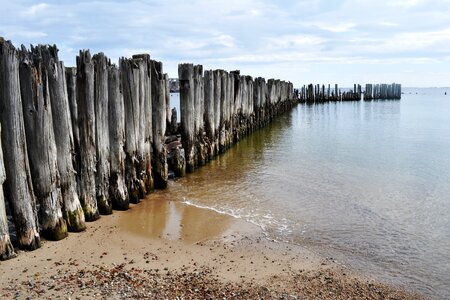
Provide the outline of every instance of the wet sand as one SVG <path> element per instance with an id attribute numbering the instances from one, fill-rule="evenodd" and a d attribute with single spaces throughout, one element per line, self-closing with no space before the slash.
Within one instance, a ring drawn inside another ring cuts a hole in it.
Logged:
<path id="1" fill-rule="evenodd" d="M 267 240 L 258 227 L 227 215 L 169 200 L 165 192 L 157 192 L 125 212 L 115 212 L 110 216 L 104 216 L 96 222 L 90 223 L 85 233 L 71 233 L 67 239 L 57 242 L 44 242 L 43 247 L 33 252 L 20 252 L 16 259 L 0 262 L 0 299 L 44 298 L 59 299 L 124 298 L 215 299 L 219 298 L 248 299 L 260 298 L 305 299 L 420 299 L 420 296 L 376 282 L 335 263 L 332 258 L 321 257 L 305 248 Z"/>

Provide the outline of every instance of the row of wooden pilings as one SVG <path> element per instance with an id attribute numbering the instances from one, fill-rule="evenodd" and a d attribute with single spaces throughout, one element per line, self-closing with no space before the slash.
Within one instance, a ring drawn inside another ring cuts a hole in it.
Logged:
<path id="1" fill-rule="evenodd" d="M 0 260 L 15 257 L 14 244 L 21 249 L 33 250 L 41 246 L 41 237 L 51 240 L 65 239 L 69 231 L 78 232 L 86 229 L 86 221 L 95 221 L 102 214 L 110 214 L 114 210 L 127 210 L 130 203 L 137 203 L 154 188 L 166 188 L 170 169 L 178 176 L 183 176 L 186 171 L 191 172 L 227 149 L 245 135 L 269 122 L 277 115 L 289 109 L 296 103 L 293 86 L 288 82 L 241 76 L 238 71 L 228 72 L 222 70 L 204 71 L 201 65 L 179 64 L 181 125 L 177 125 L 176 111 L 170 111 L 169 79 L 162 69 L 162 63 L 153 60 L 146 54 L 120 59 L 118 67 L 101 53 L 91 56 L 90 51 L 80 51 L 75 68 L 65 68 L 63 62 L 59 60 L 57 46 L 44 46 L 16 49 L 11 43 L 0 38 L 0 112 L 1 132 L 0 155 L 0 209 Z M 12 218 L 13 228 L 9 227 L 7 212 Z"/>
<path id="2" fill-rule="evenodd" d="M 226 150 L 234 143 L 238 142 L 242 137 L 267 124 L 276 116 L 292 108 L 297 103 L 292 83 L 273 79 L 266 80 L 260 77 L 254 79 L 249 76 L 240 75 L 239 71 L 210 70 L 203 72 L 202 65 L 182 64 L 179 67 L 181 122 L 183 147 L 185 151 L 186 169 L 190 172 Z"/>
<path id="3" fill-rule="evenodd" d="M 296 95 L 301 103 L 321 103 L 333 101 L 358 101 L 362 100 L 364 95 L 364 100 L 382 100 L 393 99 L 391 100 L 401 99 L 401 85 L 394 83 L 392 84 L 378 84 L 374 85 L 370 84 L 366 84 L 364 92 L 363 92 L 360 84 L 354 84 L 353 89 L 347 89 L 346 91 L 342 91 L 336 83 L 333 88 L 329 83 L 328 86 L 318 84 L 314 85 L 313 84 L 305 85 L 300 89 L 295 91 Z"/>

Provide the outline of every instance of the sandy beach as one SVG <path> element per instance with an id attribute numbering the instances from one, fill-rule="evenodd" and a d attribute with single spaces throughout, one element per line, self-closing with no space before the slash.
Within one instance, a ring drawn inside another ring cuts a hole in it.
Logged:
<path id="1" fill-rule="evenodd" d="M 265 238 L 258 227 L 241 220 L 209 210 L 167 200 L 163 192 L 157 192 L 127 211 L 114 213 L 88 225 L 86 232 L 75 234 L 60 242 L 44 242 L 43 247 L 33 252 L 19 252 L 17 258 L 0 263 L 1 276 L 0 297 L 4 299 L 90 299 L 94 298 L 207 299 L 368 299 L 420 299 L 420 296 L 375 281 L 364 275 L 357 274 L 334 262 L 332 258 L 321 257 L 305 248 L 272 241 Z M 145 227 L 138 219 L 148 222 Z"/>

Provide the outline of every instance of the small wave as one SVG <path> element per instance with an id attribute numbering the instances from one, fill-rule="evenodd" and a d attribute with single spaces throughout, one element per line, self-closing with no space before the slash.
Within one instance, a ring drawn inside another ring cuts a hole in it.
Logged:
<path id="1" fill-rule="evenodd" d="M 182 200 L 181 203 L 191 206 L 212 211 L 224 215 L 230 216 L 234 218 L 243 220 L 260 228 L 264 236 L 268 239 L 272 241 L 279 242 L 291 242 L 285 237 L 293 232 L 291 226 L 286 222 L 288 221 L 284 218 L 277 221 L 277 218 L 270 214 L 260 215 L 256 213 L 248 214 L 250 213 L 243 213 L 238 209 L 234 209 L 224 208 L 220 209 L 210 206 L 203 205 L 195 203 L 189 199 L 183 198 L 183 202 Z"/>

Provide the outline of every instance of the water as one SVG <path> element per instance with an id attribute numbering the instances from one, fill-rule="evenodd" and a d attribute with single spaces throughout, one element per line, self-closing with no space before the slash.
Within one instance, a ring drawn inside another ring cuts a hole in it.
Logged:
<path id="1" fill-rule="evenodd" d="M 331 103 L 310 106 L 301 105 L 272 124 L 248 137 L 209 165 L 171 185 L 169 192 L 173 199 L 195 205 L 209 207 L 247 220 L 260 226 L 270 238 L 305 245 L 344 264 L 374 275 L 387 282 L 406 285 L 432 298 L 450 298 L 450 89 L 405 89 L 402 101 L 386 101 Z"/>

